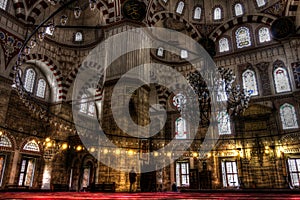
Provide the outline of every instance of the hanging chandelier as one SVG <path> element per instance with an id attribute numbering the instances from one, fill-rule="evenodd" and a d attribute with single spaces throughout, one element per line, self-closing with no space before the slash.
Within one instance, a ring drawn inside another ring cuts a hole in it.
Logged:
<path id="1" fill-rule="evenodd" d="M 212 91 L 216 93 L 217 97 L 217 101 L 224 102 L 228 105 L 226 105 L 227 113 L 230 115 L 237 115 L 245 111 L 248 107 L 250 99 L 250 95 L 248 91 L 242 88 L 238 85 L 233 84 L 236 78 L 234 74 L 232 69 L 226 69 L 223 67 L 219 67 L 216 71 L 220 74 L 220 78 L 217 80 L 213 80 L 215 81 L 215 85 Z M 210 91 L 202 77 L 200 72 L 196 71 L 188 74 L 187 78 L 188 80 L 198 97 L 199 109 L 201 116 L 200 116 L 202 120 L 209 120 L 210 115 L 211 97 Z"/>

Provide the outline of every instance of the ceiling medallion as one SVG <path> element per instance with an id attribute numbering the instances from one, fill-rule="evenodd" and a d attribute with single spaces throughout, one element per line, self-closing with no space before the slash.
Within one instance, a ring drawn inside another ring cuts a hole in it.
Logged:
<path id="1" fill-rule="evenodd" d="M 128 19 L 133 20 L 142 21 L 146 16 L 146 4 L 143 2 L 142 2 L 135 0 L 128 0 L 126 1 L 125 1 L 122 7 L 122 12 L 124 17 Z"/>

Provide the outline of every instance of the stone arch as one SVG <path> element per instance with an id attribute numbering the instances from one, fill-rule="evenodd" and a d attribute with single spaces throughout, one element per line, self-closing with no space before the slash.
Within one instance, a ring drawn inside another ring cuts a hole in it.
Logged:
<path id="1" fill-rule="evenodd" d="M 21 143 L 20 147 L 19 148 L 21 152 L 23 152 L 33 154 L 43 155 L 43 150 L 42 146 L 37 137 L 30 136 L 30 137 L 25 138 Z M 35 141 L 39 148 L 39 152 L 31 151 L 24 150 L 25 145 L 29 142 L 34 140 Z"/>
<path id="2" fill-rule="evenodd" d="M 63 82 L 63 78 L 62 74 L 57 66 L 52 60 L 52 59 L 45 55 L 39 54 L 31 54 L 27 56 L 26 55 L 24 62 L 31 64 L 34 64 L 40 68 L 44 74 L 49 84 L 55 83 L 56 88 L 52 88 L 52 92 L 51 97 L 52 101 L 56 101 L 65 100 L 64 94 L 65 90 Z M 52 80 L 50 76 L 49 78 L 50 73 L 52 76 L 53 74 L 54 80 Z M 54 90 L 56 89 L 57 91 Z"/>
<path id="3" fill-rule="evenodd" d="M 16 141 L 12 134 L 8 132 L 4 131 L 3 130 L 3 134 L 2 132 L 3 136 L 5 136 L 8 140 L 9 138 L 10 144 L 11 142 L 11 147 L 5 147 L 1 146 L 0 148 L 1 152 L 2 150 L 6 150 L 11 151 L 16 149 Z"/>
<path id="4" fill-rule="evenodd" d="M 245 15 L 240 17 L 234 18 L 231 19 L 219 26 L 210 34 L 209 38 L 210 38 L 214 41 L 216 41 L 219 36 L 220 36 L 230 29 L 231 29 L 239 25 L 246 23 L 262 23 L 267 25 L 270 26 L 271 24 L 276 18 L 269 15 Z"/>
<path id="5" fill-rule="evenodd" d="M 73 71 L 71 71 L 66 79 L 65 84 L 65 89 L 63 92 L 63 99 L 66 99 L 67 95 L 68 92 L 75 80 L 78 73 L 79 72 L 84 70 L 88 68 L 96 69 L 100 71 L 98 72 L 103 75 L 100 79 L 102 78 L 102 85 L 105 78 L 104 78 L 104 69 L 98 63 L 88 62 L 86 61 L 84 62 L 73 69 Z M 100 82 L 98 85 L 92 84 L 94 85 L 92 85 L 87 82 L 84 86 L 84 88 L 88 89 L 89 88 L 95 88 L 96 90 L 95 96 L 96 98 L 102 95 L 102 90 L 103 84 L 102 86 Z"/>
<path id="6" fill-rule="evenodd" d="M 154 26 L 157 22 L 163 20 L 167 18 L 172 18 L 179 21 L 184 23 L 186 26 L 186 31 L 191 33 L 191 37 L 195 40 L 197 41 L 202 37 L 198 30 L 190 23 L 183 17 L 174 13 L 172 13 L 168 11 L 164 11 L 162 12 L 157 13 L 150 19 L 148 19 L 148 22 L 147 22 L 150 27 Z"/>

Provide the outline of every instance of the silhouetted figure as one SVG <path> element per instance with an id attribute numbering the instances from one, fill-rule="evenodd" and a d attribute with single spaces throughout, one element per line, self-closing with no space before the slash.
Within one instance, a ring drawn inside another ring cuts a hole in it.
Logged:
<path id="1" fill-rule="evenodd" d="M 173 192 L 177 192 L 177 190 L 178 192 L 176 183 L 175 181 L 172 185 L 172 190 Z"/>
<path id="2" fill-rule="evenodd" d="M 130 192 L 133 192 L 133 186 L 136 181 L 136 177 L 137 175 L 135 171 L 134 172 L 134 167 L 132 167 L 132 169 L 129 174 L 130 188 Z"/>

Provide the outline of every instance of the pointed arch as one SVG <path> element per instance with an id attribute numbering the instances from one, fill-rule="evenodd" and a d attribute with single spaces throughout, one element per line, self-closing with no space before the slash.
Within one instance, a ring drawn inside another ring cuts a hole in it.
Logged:
<path id="1" fill-rule="evenodd" d="M 286 103 L 281 106 L 280 107 L 280 116 L 282 124 L 282 126 L 283 130 L 292 129 L 298 128 L 298 125 L 296 112 L 294 106 L 290 104 Z"/>
<path id="2" fill-rule="evenodd" d="M 287 92 L 291 91 L 291 87 L 289 78 L 287 68 L 285 67 L 283 62 L 279 60 L 278 60 L 274 62 L 273 67 L 273 76 L 275 88 L 276 93 L 280 93 Z"/>
<path id="3" fill-rule="evenodd" d="M 243 87 L 246 91 L 248 91 L 251 96 L 257 96 L 258 94 L 258 87 L 257 82 L 256 75 L 255 71 L 251 69 L 246 69 L 248 70 L 244 71 L 242 75 Z"/>

